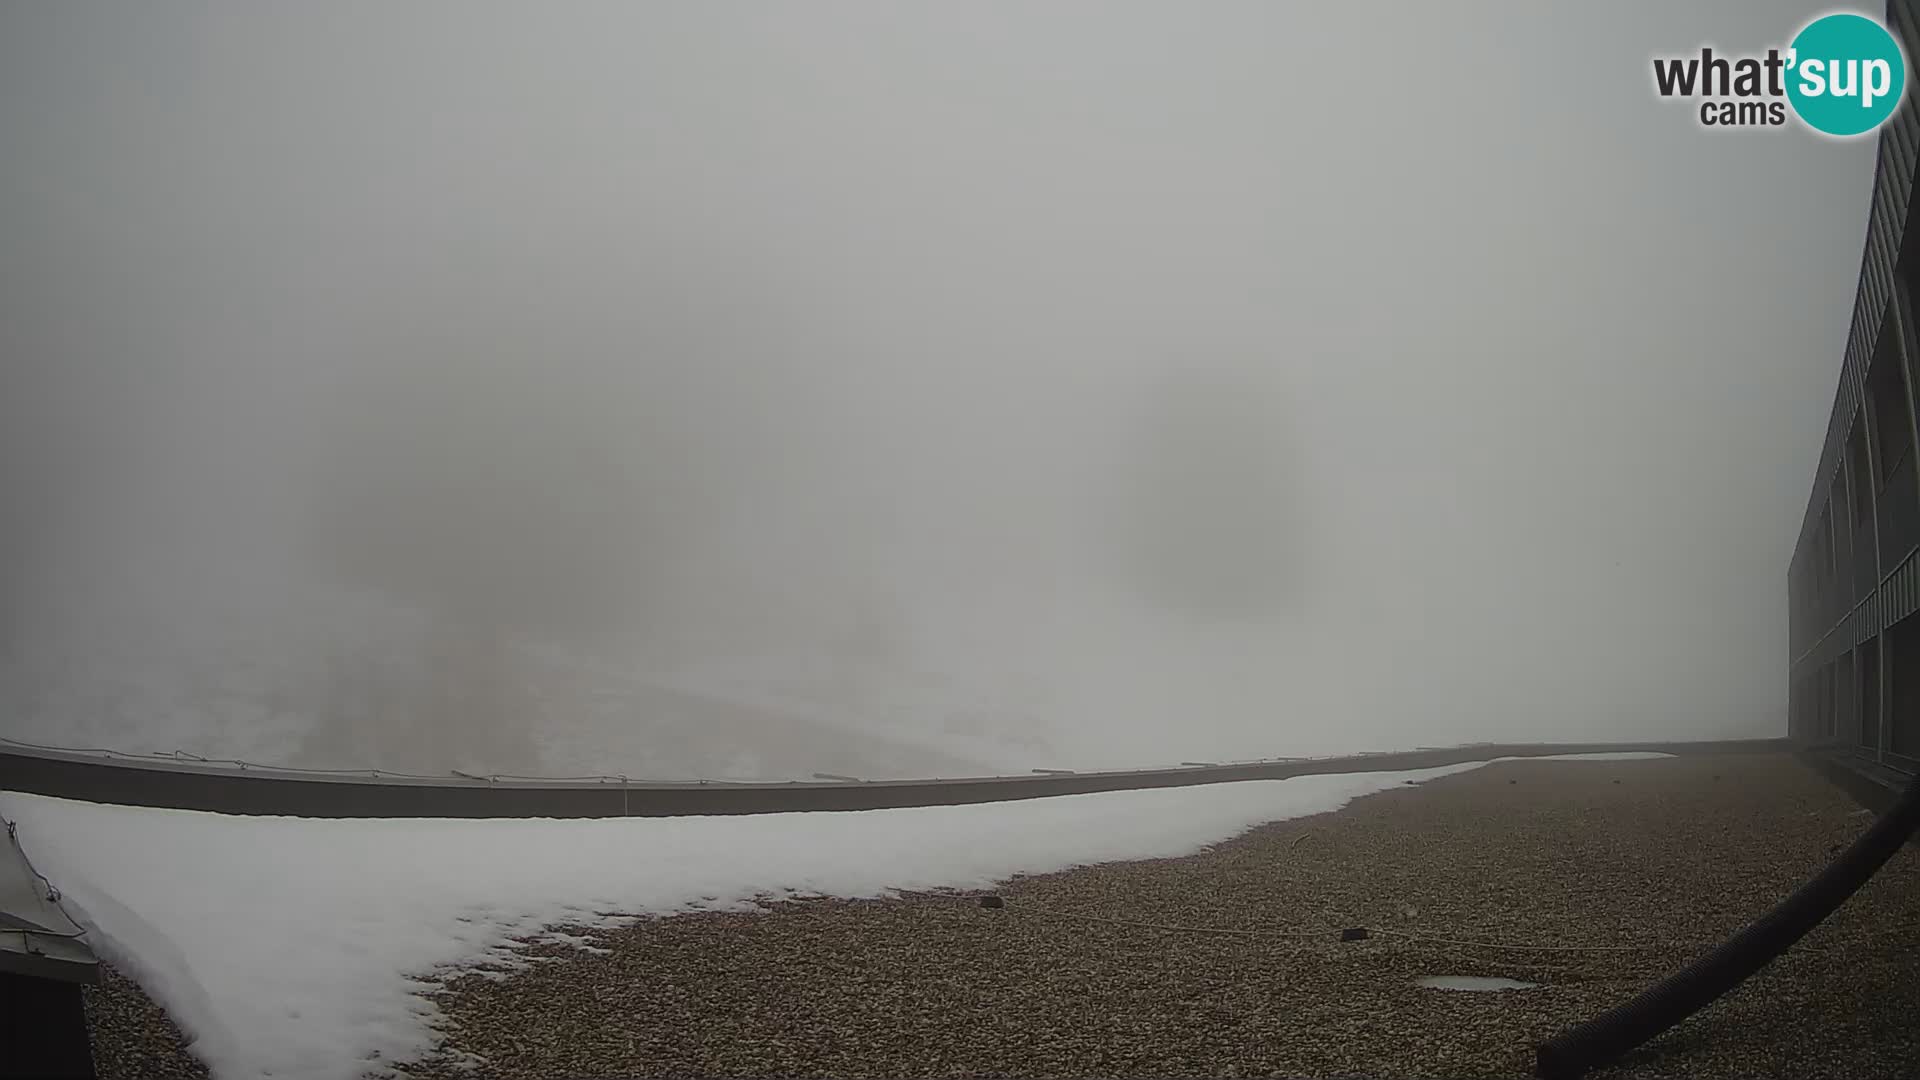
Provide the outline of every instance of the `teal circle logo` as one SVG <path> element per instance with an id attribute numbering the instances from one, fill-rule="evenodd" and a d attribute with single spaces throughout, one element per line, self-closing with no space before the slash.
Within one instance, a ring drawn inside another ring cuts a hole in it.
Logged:
<path id="1" fill-rule="evenodd" d="M 1847 137 L 1873 132 L 1890 117 L 1903 99 L 1907 71 L 1904 54 L 1892 34 L 1877 21 L 1858 14 L 1836 13 L 1817 18 L 1802 29 L 1790 44 L 1787 95 L 1796 114 L 1811 127 L 1830 136 Z"/>

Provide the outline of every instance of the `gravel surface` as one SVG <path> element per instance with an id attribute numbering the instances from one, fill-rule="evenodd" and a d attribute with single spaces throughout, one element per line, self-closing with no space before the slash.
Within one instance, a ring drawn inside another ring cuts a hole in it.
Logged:
<path id="1" fill-rule="evenodd" d="M 186 1049 L 186 1039 L 165 1012 L 141 991 L 136 983 L 102 963 L 100 984 L 82 988 L 91 1039 L 96 1071 L 100 1080 L 206 1080 L 208 1069 Z"/>
<path id="2" fill-rule="evenodd" d="M 812 899 L 768 904 L 768 914 L 692 913 L 589 934 L 604 956 L 555 943 L 530 947 L 549 961 L 502 979 L 459 975 L 434 996 L 445 1013 L 442 1051 L 408 1069 L 425 1078 L 705 1075 L 964 1076 L 1527 1076 L 1535 1043 L 1612 1006 L 1716 944 L 1814 873 L 1870 822 L 1839 790 L 1789 756 L 1770 754 L 1617 762 L 1510 762 L 1364 799 L 1339 812 L 1268 825 L 1193 857 L 1100 865 L 1005 883 L 997 910 L 953 893 L 873 901 Z M 1920 1067 L 1920 852 L 1909 847 L 1833 918 L 1747 984 L 1601 1077 L 1914 1076 Z M 97 1051 L 103 1063 L 156 1034 L 135 1009 L 95 1010 Z M 1422 975 L 1504 976 L 1541 984 L 1540 989 L 1479 993 L 1415 988 Z M 1638 947 L 1608 951 L 1500 949 L 1402 937 L 1406 934 L 1530 945 Z M 1332 929 L 1365 926 L 1371 938 L 1341 943 Z"/>

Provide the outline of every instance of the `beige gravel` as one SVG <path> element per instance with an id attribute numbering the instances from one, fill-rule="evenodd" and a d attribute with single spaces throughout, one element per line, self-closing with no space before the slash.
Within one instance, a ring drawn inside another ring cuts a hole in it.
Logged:
<path id="1" fill-rule="evenodd" d="M 185 1038 L 164 1011 L 143 993 L 137 984 L 103 963 L 101 984 L 82 988 L 92 1044 L 96 1071 L 100 1080 L 203 1080 L 209 1075 L 205 1066 L 187 1051 Z"/>
<path id="2" fill-rule="evenodd" d="M 435 996 L 446 1013 L 442 1053 L 410 1070 L 432 1078 L 692 1075 L 977 1076 L 1277 1075 L 1296 1076 L 1526 1076 L 1536 1042 L 1615 1004 L 1724 938 L 1810 876 L 1869 822 L 1840 791 L 1785 754 L 1621 762 L 1511 762 L 1364 799 L 1337 813 L 1271 824 L 1194 857 L 1095 866 L 1007 883 L 1004 909 L 983 909 L 973 897 L 918 895 L 883 901 L 810 900 L 777 904 L 769 914 L 694 913 L 592 934 L 604 957 L 553 944 L 530 950 L 555 959 L 500 981 L 458 976 Z M 1749 983 L 1607 1075 L 1637 1077 L 1797 1076 L 1894 1077 L 1920 1071 L 1920 853 L 1909 847 L 1833 919 Z M 1384 931 L 1523 944 L 1654 946 L 1630 951 L 1503 950 L 1377 935 L 1367 940 L 1192 933 L 1122 923 L 1264 931 L 1362 926 Z M 1416 989 L 1411 981 L 1424 974 L 1500 975 L 1545 984 L 1537 990 L 1482 994 Z M 95 1023 L 103 1060 L 140 1032 Z"/>

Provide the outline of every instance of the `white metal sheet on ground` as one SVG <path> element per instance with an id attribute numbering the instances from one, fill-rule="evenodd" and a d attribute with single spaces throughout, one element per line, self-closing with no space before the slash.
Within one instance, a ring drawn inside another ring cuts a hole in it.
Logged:
<path id="1" fill-rule="evenodd" d="M 97 979 L 96 957 L 83 939 L 75 935 L 80 929 L 47 899 L 45 890 L 13 837 L 0 838 L 0 972 L 91 983 Z"/>

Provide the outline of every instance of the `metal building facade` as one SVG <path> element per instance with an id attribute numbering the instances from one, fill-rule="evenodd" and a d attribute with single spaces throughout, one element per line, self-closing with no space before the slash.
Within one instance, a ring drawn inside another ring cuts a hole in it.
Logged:
<path id="1" fill-rule="evenodd" d="M 1920 426 L 1916 426 L 1915 379 L 1920 369 L 1920 230 L 1908 227 L 1920 141 L 1920 114 L 1910 99 L 1881 130 L 1864 257 L 1838 388 L 1812 492 L 1789 570 L 1790 735 L 1809 742 L 1833 744 L 1905 772 L 1920 771 L 1920 568 Z M 1887 22 L 1912 58 L 1920 41 L 1920 0 L 1891 0 Z"/>

